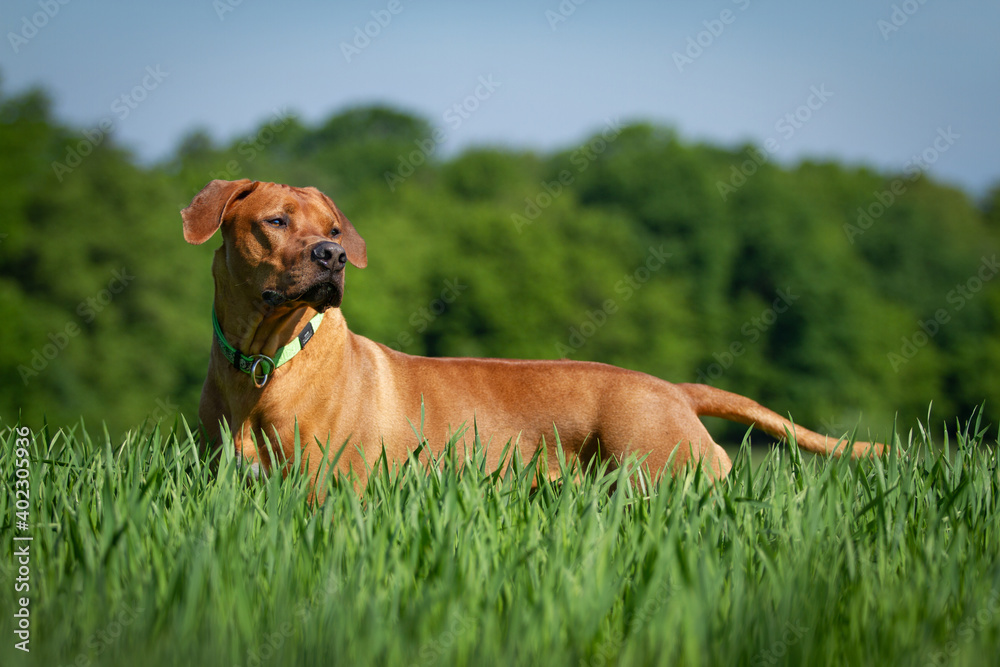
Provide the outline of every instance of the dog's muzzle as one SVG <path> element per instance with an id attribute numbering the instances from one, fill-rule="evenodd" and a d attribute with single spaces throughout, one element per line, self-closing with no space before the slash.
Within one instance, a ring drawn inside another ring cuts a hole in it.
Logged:
<path id="1" fill-rule="evenodd" d="M 323 241 L 313 246 L 309 251 L 310 261 L 319 267 L 319 280 L 299 293 L 269 289 L 262 292 L 261 297 L 266 304 L 275 307 L 291 301 L 301 301 L 311 305 L 321 312 L 330 307 L 339 307 L 343 294 L 343 272 L 348 261 L 346 251 L 340 244 L 330 241 Z"/>

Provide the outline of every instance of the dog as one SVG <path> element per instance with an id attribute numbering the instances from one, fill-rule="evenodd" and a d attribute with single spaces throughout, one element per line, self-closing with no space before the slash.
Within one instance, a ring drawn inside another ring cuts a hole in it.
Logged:
<path id="1" fill-rule="evenodd" d="M 526 461 L 538 452 L 543 474 L 560 476 L 558 457 L 551 451 L 559 438 L 566 460 L 585 466 L 599 460 L 616 467 L 629 454 L 639 455 L 653 476 L 675 473 L 690 464 L 700 465 L 715 480 L 726 477 L 733 465 L 723 448 L 714 442 L 699 417 L 710 416 L 752 425 L 779 439 L 791 436 L 799 447 L 814 453 L 839 455 L 848 450 L 848 442 L 806 430 L 746 397 L 701 384 L 674 384 L 652 376 L 599 363 L 569 360 L 516 360 L 473 358 L 432 358 L 408 355 L 351 332 L 342 313 L 347 263 L 361 269 L 367 265 L 366 243 L 333 201 L 319 190 L 243 179 L 235 181 L 212 180 L 182 212 L 184 238 L 191 244 L 203 244 L 221 228 L 222 244 L 215 252 L 211 268 L 215 286 L 213 318 L 214 338 L 198 413 L 206 441 L 219 445 L 224 427 L 231 433 L 236 455 L 257 474 L 288 473 L 294 465 L 296 430 L 300 441 L 300 467 L 321 487 L 325 467 L 348 477 L 362 490 L 383 450 L 389 463 L 402 462 L 425 438 L 431 451 L 439 451 L 450 437 L 473 424 L 486 448 L 487 464 L 500 466 L 502 447 L 510 441 Z M 856 457 L 883 454 L 883 444 L 855 441 L 848 452 Z"/>

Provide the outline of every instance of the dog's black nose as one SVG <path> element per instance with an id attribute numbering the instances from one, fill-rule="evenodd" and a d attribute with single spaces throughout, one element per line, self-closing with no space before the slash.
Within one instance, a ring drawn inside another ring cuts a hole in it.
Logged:
<path id="1" fill-rule="evenodd" d="M 311 254 L 312 260 L 324 267 L 335 271 L 339 271 L 343 269 L 346 264 L 347 260 L 346 252 L 342 246 L 334 242 L 326 241 L 320 243 L 313 247 Z"/>

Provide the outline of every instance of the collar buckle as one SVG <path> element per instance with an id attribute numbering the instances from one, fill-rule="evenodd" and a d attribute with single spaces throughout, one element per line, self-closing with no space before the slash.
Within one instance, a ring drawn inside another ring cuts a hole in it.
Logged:
<path id="1" fill-rule="evenodd" d="M 224 357 L 239 371 L 250 375 L 256 387 L 260 389 L 266 385 L 270 377 L 278 367 L 291 360 L 309 341 L 320 324 L 324 316 L 322 312 L 318 312 L 303 328 L 291 342 L 275 352 L 273 357 L 264 354 L 244 355 L 227 341 L 213 308 L 212 316 L 214 337 Z"/>
<path id="2" fill-rule="evenodd" d="M 262 354 L 250 355 L 252 362 L 248 371 L 255 385 L 258 389 L 263 388 L 267 383 L 276 366 L 274 360 L 269 356 Z M 262 368 L 262 363 L 267 364 L 266 368 Z"/>

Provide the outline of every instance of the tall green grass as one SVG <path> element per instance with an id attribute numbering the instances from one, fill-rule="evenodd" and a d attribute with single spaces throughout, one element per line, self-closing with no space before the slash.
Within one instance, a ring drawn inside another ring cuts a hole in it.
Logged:
<path id="1" fill-rule="evenodd" d="M 563 484 L 540 481 L 536 490 L 530 461 L 491 471 L 478 455 L 465 462 L 454 448 L 435 468 L 379 466 L 363 498 L 348 485 L 332 488 L 322 507 L 309 507 L 304 479 L 247 482 L 228 454 L 213 472 L 198 458 L 196 442 L 184 423 L 168 431 L 148 427 L 118 441 L 78 429 L 36 432 L 31 450 L 31 654 L 14 650 L 14 564 L 13 430 L 0 430 L 0 480 L 0 665 L 390 665 L 628 664 L 701 665 L 995 665 L 1000 657 L 1000 476 L 996 450 L 975 421 L 937 443 L 922 433 L 901 443 L 908 454 L 858 462 L 801 457 L 795 449 L 775 449 L 755 468 L 745 442 L 728 481 L 713 486 L 698 471 L 666 480 L 646 494 L 630 484 L 629 467 Z"/>

